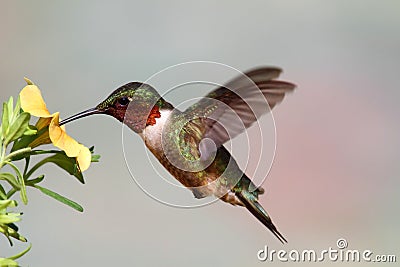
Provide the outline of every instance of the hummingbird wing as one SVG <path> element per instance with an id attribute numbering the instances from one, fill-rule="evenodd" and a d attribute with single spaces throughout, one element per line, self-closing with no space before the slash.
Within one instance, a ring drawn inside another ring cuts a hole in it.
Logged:
<path id="1" fill-rule="evenodd" d="M 282 70 L 274 67 L 262 67 L 250 71 L 230 81 L 223 86 L 216 89 L 208 94 L 198 102 L 188 108 L 184 112 L 185 116 L 202 131 L 201 139 L 209 138 L 213 140 L 217 148 L 236 136 L 252 125 L 260 116 L 268 112 L 284 99 L 285 94 L 294 90 L 295 85 L 288 82 L 274 80 L 281 74 Z M 201 145 L 198 149 L 202 150 Z M 205 151 L 209 149 L 204 148 Z"/>

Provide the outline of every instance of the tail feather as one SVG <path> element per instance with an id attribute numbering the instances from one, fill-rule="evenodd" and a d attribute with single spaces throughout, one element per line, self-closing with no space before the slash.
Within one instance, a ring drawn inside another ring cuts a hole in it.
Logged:
<path id="1" fill-rule="evenodd" d="M 263 224 L 283 243 L 287 242 L 287 241 L 280 232 L 279 232 L 266 211 L 265 210 L 259 203 L 255 197 L 250 193 L 243 190 L 239 192 L 236 192 L 236 195 L 241 201 L 248 210 Z"/>

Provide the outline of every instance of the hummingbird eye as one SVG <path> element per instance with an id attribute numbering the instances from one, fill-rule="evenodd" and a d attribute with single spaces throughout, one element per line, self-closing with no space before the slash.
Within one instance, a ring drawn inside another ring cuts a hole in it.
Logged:
<path id="1" fill-rule="evenodd" d="M 130 101 L 128 97 L 124 96 L 125 97 L 122 97 L 118 99 L 118 103 L 122 106 L 127 106 L 125 105 L 129 104 Z"/>

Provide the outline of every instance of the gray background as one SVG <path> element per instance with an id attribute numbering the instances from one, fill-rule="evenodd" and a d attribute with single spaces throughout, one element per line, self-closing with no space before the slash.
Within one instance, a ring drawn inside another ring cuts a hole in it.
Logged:
<path id="1" fill-rule="evenodd" d="M 82 185 L 54 166 L 49 165 L 42 170 L 46 175 L 45 185 L 75 200 L 84 206 L 85 212 L 81 214 L 50 199 L 33 190 L 28 190 L 29 205 L 19 207 L 24 213 L 20 228 L 33 245 L 32 251 L 19 262 L 24 266 L 254 266 L 270 264 L 257 261 L 256 252 L 267 244 L 272 249 L 312 249 L 319 250 L 335 247 L 337 238 L 346 238 L 351 249 L 369 249 L 378 254 L 398 254 L 399 232 L 399 124 L 400 8 L 399 1 L 204 1 L 189 2 L 167 1 L 3 1 L 0 5 L 0 98 L 3 102 L 11 95 L 16 96 L 24 84 L 23 77 L 28 76 L 40 86 L 50 112 L 60 111 L 64 117 L 95 105 L 119 85 L 132 80 L 143 80 L 170 65 L 193 60 L 209 60 L 225 63 L 243 71 L 258 65 L 276 65 L 285 69 L 283 79 L 295 82 L 299 89 L 274 110 L 278 137 L 278 148 L 274 165 L 265 185 L 268 192 L 260 199 L 290 244 L 283 246 L 246 211 L 223 203 L 218 203 L 199 209 L 178 209 L 165 206 L 146 196 L 133 182 L 126 167 L 122 151 L 121 125 L 111 117 L 96 116 L 68 125 L 68 132 L 86 145 L 96 145 L 96 151 L 102 155 L 101 161 L 86 172 L 86 185 Z M 26 244 L 17 244 L 9 250 L 6 240 L 1 237 L 0 252 L 3 257 L 23 249 Z M 147 159 L 141 146 L 132 164 L 142 165 Z M 152 170 L 144 170 L 142 176 L 158 181 Z M 199 96 L 195 91 L 187 91 L 187 98 Z M 132 133 L 132 139 L 140 146 L 140 139 Z"/>

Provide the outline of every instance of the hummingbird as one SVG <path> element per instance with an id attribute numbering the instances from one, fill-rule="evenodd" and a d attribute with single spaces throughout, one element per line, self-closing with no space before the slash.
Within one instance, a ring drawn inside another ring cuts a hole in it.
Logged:
<path id="1" fill-rule="evenodd" d="M 255 122 L 262 115 L 268 112 L 284 99 L 285 94 L 294 90 L 295 85 L 288 82 L 276 80 L 283 70 L 276 67 L 260 67 L 244 73 L 212 91 L 203 98 L 183 111 L 177 109 L 163 98 L 151 85 L 139 82 L 130 82 L 116 89 L 103 101 L 96 106 L 72 116 L 60 122 L 60 125 L 94 114 L 105 114 L 113 117 L 127 126 L 141 137 L 147 147 L 174 178 L 193 193 L 194 197 L 199 199 L 209 196 L 215 196 L 221 200 L 236 206 L 244 206 L 283 243 L 288 242 L 273 223 L 270 216 L 258 201 L 258 196 L 264 193 L 264 189 L 256 186 L 240 167 L 223 144 L 243 132 Z"/>

